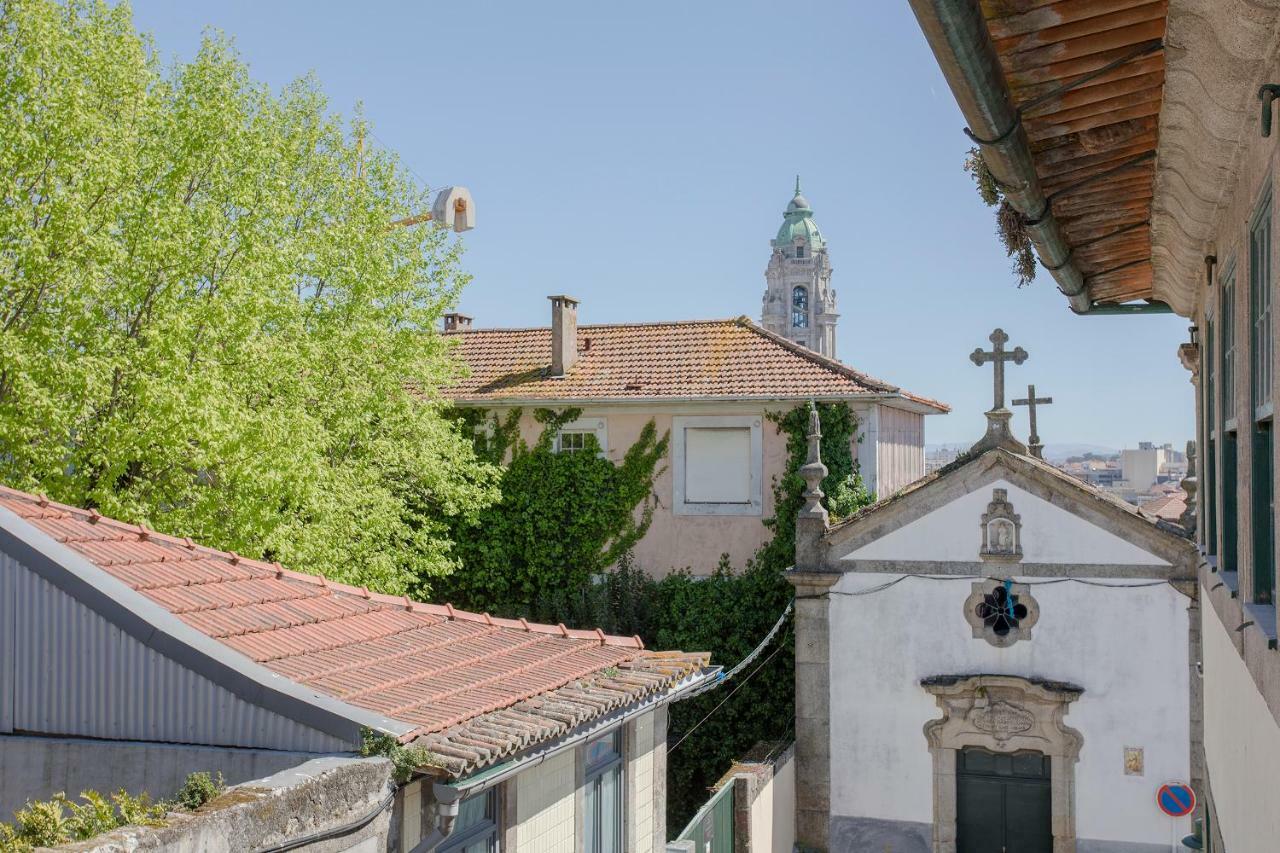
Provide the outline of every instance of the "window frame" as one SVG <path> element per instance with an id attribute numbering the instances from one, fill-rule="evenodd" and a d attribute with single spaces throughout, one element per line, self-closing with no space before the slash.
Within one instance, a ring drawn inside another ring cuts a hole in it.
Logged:
<path id="1" fill-rule="evenodd" d="M 1269 177 L 1248 226 L 1250 357 L 1249 397 L 1250 489 L 1248 510 L 1250 514 L 1250 582 L 1251 600 L 1256 603 L 1274 605 L 1276 601 L 1274 486 L 1274 447 L 1272 390 L 1274 349 L 1271 297 L 1273 282 L 1272 258 L 1274 221 L 1271 182 Z"/>
<path id="2" fill-rule="evenodd" d="M 731 415 L 727 416 L 673 416 L 672 421 L 672 513 L 677 516 L 763 516 L 763 442 L 762 415 Z M 686 433 L 687 429 L 749 429 L 749 502 L 687 502 L 685 481 L 687 464 Z"/>
<path id="3" fill-rule="evenodd" d="M 462 804 L 477 797 L 486 797 L 486 816 L 484 820 L 472 826 L 460 830 L 450 835 L 437 849 L 437 853 L 457 853 L 475 842 L 487 839 L 490 853 L 496 853 L 500 850 L 501 822 L 500 804 L 498 800 L 498 789 L 496 786 L 467 798 L 459 803 L 459 814 Z"/>
<path id="4" fill-rule="evenodd" d="M 564 424 L 557 433 L 553 441 L 552 449 L 554 453 L 569 452 L 581 452 L 578 448 L 565 451 L 562 447 L 562 437 L 566 434 L 589 434 L 594 435 L 599 446 L 599 455 L 603 457 L 608 454 L 608 440 L 607 419 L 598 416 L 581 417 L 571 422 Z"/>
<path id="5" fill-rule="evenodd" d="M 597 792 L 596 806 L 603 802 L 599 789 L 605 775 L 617 771 L 616 800 L 616 833 L 614 837 L 614 850 L 621 851 L 625 848 L 627 817 L 625 746 L 627 746 L 621 726 L 592 738 L 583 744 L 581 764 L 583 777 L 582 785 L 583 795 L 583 846 L 586 853 L 600 850 L 604 839 L 586 838 L 588 801 L 592 790 Z M 591 745 L 607 739 L 613 741 L 613 754 L 607 760 L 588 765 L 588 757 Z M 602 822 L 598 813 L 593 825 L 598 829 L 602 829 Z"/>
<path id="6" fill-rule="evenodd" d="M 810 325 L 809 289 L 803 285 L 794 285 L 791 292 L 791 322 L 792 328 L 801 328 L 808 329 Z"/>
<path id="7" fill-rule="evenodd" d="M 1233 428 L 1235 416 L 1235 393 L 1238 346 L 1235 324 L 1236 265 L 1233 258 L 1219 277 L 1222 283 L 1220 293 L 1220 321 L 1218 325 L 1220 369 L 1217 374 L 1218 396 L 1217 408 L 1210 411 L 1219 416 L 1223 428 Z"/>
<path id="8" fill-rule="evenodd" d="M 1204 436 L 1201 465 L 1205 481 L 1201 499 L 1203 506 L 1204 524 L 1202 528 L 1202 543 L 1207 555 L 1214 556 L 1218 553 L 1217 538 L 1217 476 L 1215 451 L 1218 431 L 1217 424 L 1218 409 L 1216 405 L 1215 394 L 1220 353 L 1215 349 L 1217 325 L 1211 312 L 1206 312 L 1204 319 L 1204 346 L 1207 357 L 1204 363 L 1202 398 L 1202 415 L 1204 423 Z"/>
<path id="9" fill-rule="evenodd" d="M 1271 260 L 1273 219 L 1272 196 L 1268 180 L 1268 187 L 1263 193 L 1250 220 L 1248 232 L 1249 266 L 1250 372 L 1250 400 L 1254 422 L 1271 417 L 1273 338 L 1271 324 L 1271 296 L 1273 273 Z M 1265 250 L 1259 250 L 1259 234 L 1265 237 Z M 1260 267 L 1265 269 L 1265 282 L 1259 271 Z"/>

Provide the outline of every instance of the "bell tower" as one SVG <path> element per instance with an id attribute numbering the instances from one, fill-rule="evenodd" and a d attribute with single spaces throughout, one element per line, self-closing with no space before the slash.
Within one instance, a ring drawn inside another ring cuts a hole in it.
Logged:
<path id="1" fill-rule="evenodd" d="M 784 220 L 771 244 L 772 253 L 765 272 L 767 287 L 763 299 L 762 324 L 765 328 L 830 358 L 836 358 L 836 291 L 830 287 L 831 268 L 825 242 L 813 217 L 813 212 L 801 191 L 798 175 L 794 195 L 783 214 Z"/>

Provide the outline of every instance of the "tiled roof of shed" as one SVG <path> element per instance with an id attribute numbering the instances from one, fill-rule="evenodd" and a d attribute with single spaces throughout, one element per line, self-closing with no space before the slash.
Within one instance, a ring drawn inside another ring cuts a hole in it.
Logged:
<path id="1" fill-rule="evenodd" d="M 578 358 L 565 377 L 550 377 L 551 333 L 549 328 L 503 329 L 471 329 L 445 333 L 458 342 L 458 354 L 471 373 L 441 393 L 461 401 L 536 400 L 615 400 L 668 398 L 765 399 L 846 398 L 898 396 L 941 413 L 950 410 L 945 404 L 906 391 L 809 350 L 742 317 L 736 319 L 645 324 L 589 325 L 578 326 Z"/>
<path id="2" fill-rule="evenodd" d="M 0 486 L 0 505 L 199 631 L 274 672 L 321 693 L 414 727 L 401 740 L 423 739 L 452 775 L 461 775 L 622 706 L 662 692 L 710 663 L 707 654 L 646 652 L 639 638 L 498 618 L 371 592 L 214 549 Z"/>

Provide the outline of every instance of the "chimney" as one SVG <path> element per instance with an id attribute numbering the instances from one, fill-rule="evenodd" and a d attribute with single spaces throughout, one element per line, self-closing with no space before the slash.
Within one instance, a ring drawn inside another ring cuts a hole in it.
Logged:
<path id="1" fill-rule="evenodd" d="M 576 316 L 578 300 L 566 295 L 554 295 L 548 297 L 552 304 L 552 314 L 551 337 L 552 341 L 551 376 L 556 377 L 564 376 L 577 360 L 577 320 Z"/>
<path id="2" fill-rule="evenodd" d="M 473 318 L 463 314 L 455 312 L 451 312 L 443 315 L 444 327 L 444 332 L 465 331 L 471 329 Z"/>

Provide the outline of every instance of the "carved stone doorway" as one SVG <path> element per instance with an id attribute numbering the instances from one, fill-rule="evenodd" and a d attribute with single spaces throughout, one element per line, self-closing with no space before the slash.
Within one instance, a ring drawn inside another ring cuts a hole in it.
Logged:
<path id="1" fill-rule="evenodd" d="M 936 676 L 921 683 L 934 696 L 944 715 L 925 724 L 924 731 L 933 759 L 934 777 L 933 853 L 957 853 L 957 790 L 958 754 L 968 747 L 1003 754 L 1033 751 L 1048 757 L 1050 766 L 1050 795 L 1053 853 L 1076 853 L 1074 780 L 1075 767 L 1083 741 L 1081 734 L 1062 721 L 1070 703 L 1082 695 L 1082 688 L 1067 684 L 1000 675 Z"/>

